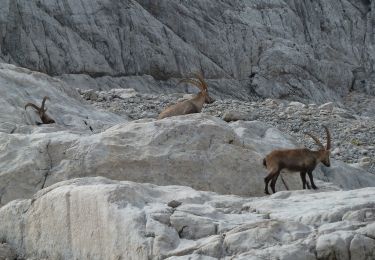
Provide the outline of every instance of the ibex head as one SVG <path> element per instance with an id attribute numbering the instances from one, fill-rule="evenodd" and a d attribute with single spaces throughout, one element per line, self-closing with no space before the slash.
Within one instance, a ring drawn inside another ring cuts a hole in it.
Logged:
<path id="1" fill-rule="evenodd" d="M 330 167 L 330 158 L 331 140 L 331 136 L 329 130 L 327 126 L 323 125 L 324 129 L 325 129 L 327 138 L 327 142 L 325 148 L 323 145 L 319 140 L 319 139 L 310 133 L 305 133 L 308 135 L 313 139 L 320 148 L 319 151 L 320 156 L 320 160 L 325 166 Z"/>
<path id="2" fill-rule="evenodd" d="M 29 106 L 34 108 L 38 113 L 44 125 L 45 124 L 51 124 L 55 123 L 55 120 L 54 120 L 46 114 L 47 108 L 45 108 L 45 103 L 48 98 L 49 101 L 49 97 L 45 96 L 42 101 L 42 103 L 41 107 L 39 107 L 36 105 L 32 103 L 27 103 L 25 106 L 25 111 Z"/>

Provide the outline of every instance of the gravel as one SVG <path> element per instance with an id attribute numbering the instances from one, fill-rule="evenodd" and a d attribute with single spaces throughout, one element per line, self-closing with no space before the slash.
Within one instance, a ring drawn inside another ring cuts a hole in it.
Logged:
<path id="1" fill-rule="evenodd" d="M 202 112 L 222 118 L 228 121 L 239 119 L 248 120 L 257 120 L 266 122 L 295 137 L 302 146 L 316 149 L 314 141 L 304 133 L 311 132 L 325 143 L 325 133 L 321 125 L 327 125 L 331 131 L 332 139 L 332 158 L 366 169 L 375 175 L 375 97 L 353 92 L 340 103 L 331 102 L 324 104 L 305 104 L 293 101 L 270 99 L 249 102 L 231 99 L 218 100 L 211 104 L 204 106 Z M 145 118 L 156 118 L 165 107 L 184 99 L 191 98 L 192 95 L 180 93 L 165 95 L 144 94 L 138 93 L 132 89 L 113 89 L 108 91 L 78 90 L 85 100 L 96 107 L 122 115 L 134 120 Z"/>

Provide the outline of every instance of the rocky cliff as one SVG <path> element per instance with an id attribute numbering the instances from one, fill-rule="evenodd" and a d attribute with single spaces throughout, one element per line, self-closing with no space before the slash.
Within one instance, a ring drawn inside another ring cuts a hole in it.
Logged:
<path id="1" fill-rule="evenodd" d="M 63 78 L 73 87 L 105 89 L 116 87 L 131 87 L 141 91 L 164 92 L 177 92 L 174 78 L 180 78 L 200 69 L 209 80 L 212 91 L 216 96 L 250 99 L 262 96 L 310 100 L 318 102 L 337 99 L 354 89 L 374 94 L 374 28 L 375 10 L 373 1 L 335 0 L 303 1 L 297 0 L 250 1 L 232 0 L 217 1 L 131 0 L 121 1 L 83 0 L 78 2 L 73 0 L 8 0 L 2 2 L 0 9 L 0 60 Z"/>

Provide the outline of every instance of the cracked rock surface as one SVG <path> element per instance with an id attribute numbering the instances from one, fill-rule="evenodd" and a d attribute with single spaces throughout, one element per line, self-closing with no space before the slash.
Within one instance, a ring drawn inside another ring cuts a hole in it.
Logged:
<path id="1" fill-rule="evenodd" d="M 305 132 L 312 132 L 324 142 L 326 135 L 321 126 L 322 124 L 326 125 L 331 129 L 332 141 L 332 158 L 360 167 L 375 174 L 375 97 L 366 95 L 355 91 L 348 94 L 342 102 L 330 102 L 320 105 L 313 103 L 305 103 L 276 99 L 265 99 L 251 102 L 234 99 L 218 99 L 213 103 L 204 105 L 202 112 L 214 116 L 221 118 L 226 121 L 242 120 L 247 121 L 256 120 L 265 122 L 296 138 L 299 144 L 315 149 L 312 139 L 306 138 Z M 125 116 L 132 120 L 147 118 L 156 118 L 164 108 L 181 100 L 190 99 L 194 94 L 177 93 L 156 95 L 139 93 L 133 89 L 112 89 L 108 91 L 78 90 L 82 97 L 88 103 L 102 110 L 115 113 L 120 116 Z"/>
<path id="2" fill-rule="evenodd" d="M 104 176 L 112 179 L 154 183 L 160 185 L 181 185 L 190 186 L 196 189 L 214 191 L 222 194 L 253 195 L 263 195 L 265 169 L 262 164 L 262 157 L 273 149 L 299 146 L 294 138 L 261 121 L 240 121 L 228 123 L 219 118 L 204 113 L 157 120 L 150 118 L 128 121 L 131 116 L 100 110 L 83 102 L 78 91 L 72 90 L 64 82 L 45 75 L 2 63 L 0 70 L 0 88 L 4 94 L 0 98 L 1 105 L 5 113 L 0 114 L 0 205 L 19 198 L 30 198 L 35 192 L 52 184 L 69 179 L 88 176 Z M 375 176 L 359 168 L 354 168 L 340 161 L 333 161 L 331 169 L 319 165 L 313 174 L 316 178 L 333 184 L 343 189 L 350 189 L 375 186 Z M 24 104 L 29 101 L 38 101 L 45 95 L 51 96 L 47 104 L 48 112 L 56 120 L 56 124 L 37 126 L 34 121 L 34 111 L 24 111 Z M 291 189 L 301 189 L 301 182 L 298 174 L 282 174 Z M 136 93 L 130 89 L 115 94 L 125 99 L 133 98 Z M 277 191 L 285 188 L 278 181 Z"/>
<path id="3" fill-rule="evenodd" d="M 101 103 L 116 107 L 117 101 L 138 104 L 147 98 L 131 89 L 114 89 L 109 92 L 77 91 L 63 81 L 44 74 L 6 64 L 0 64 L 0 186 L 0 255 L 29 259 L 227 259 L 234 257 L 241 259 L 270 259 L 274 256 L 283 259 L 328 259 L 336 257 L 362 259 L 372 259 L 374 255 L 374 190 L 375 184 L 375 176 L 361 168 L 354 168 L 340 160 L 333 160 L 330 169 L 319 165 L 313 173 L 319 191 L 303 191 L 299 174 L 281 173 L 292 191 L 285 191 L 281 181 L 275 186 L 279 192 L 269 197 L 263 197 L 265 170 L 262 164 L 262 157 L 273 149 L 299 146 L 296 138 L 268 124 L 267 116 L 227 123 L 216 115 L 217 108 L 247 106 L 246 102 L 218 100 L 216 107 L 206 107 L 204 113 L 156 120 L 147 114 L 125 113 L 100 107 L 98 99 L 105 97 Z M 38 103 L 46 95 L 51 98 L 47 102 L 48 113 L 57 123 L 37 126 L 38 117 L 32 109 L 24 110 L 26 102 Z M 304 103 L 286 102 L 284 108 L 296 115 L 295 106 L 304 112 Z M 172 100 L 188 97 L 179 94 L 167 95 L 163 106 Z M 276 100 L 264 100 L 256 106 L 279 106 Z M 319 110 L 336 112 L 334 104 L 324 104 Z M 95 106 L 84 101 L 88 97 L 98 100 Z M 156 111 L 162 106 L 155 104 L 151 111 Z M 370 111 L 363 106 L 360 113 Z M 140 113 L 149 112 L 145 106 Z M 132 120 L 134 115 L 142 119 Z"/>
<path id="4" fill-rule="evenodd" d="M 374 93 L 374 29 L 375 5 L 374 1 L 334 0 L 302 1 L 288 0 L 259 1 L 227 0 L 220 1 L 212 0 L 199 1 L 191 0 L 178 1 L 172 0 L 113 0 L 82 0 L 78 2 L 74 0 L 20 0 L 2 2 L 0 10 L 0 34 L 1 38 L 0 61 L 11 63 L 61 78 L 75 87 L 103 89 L 126 87 L 146 92 L 172 93 L 181 91 L 175 87 L 176 79 L 201 69 L 213 87 L 212 92 L 221 97 L 234 97 L 246 100 L 258 97 L 267 97 L 312 100 L 319 103 L 338 99 L 352 89 L 367 93 Z"/>
<path id="5" fill-rule="evenodd" d="M 53 185 L 39 192 L 31 199 L 13 201 L 0 209 L 0 236 L 15 249 L 20 257 L 35 259 L 229 259 L 281 259 L 285 260 L 328 259 L 373 259 L 375 255 L 375 188 L 369 188 L 347 191 L 283 191 L 266 198 L 246 198 L 199 191 L 184 186 L 160 186 L 123 181 L 121 182 L 98 177 L 69 180 Z M 173 200 L 179 200 L 182 204 L 174 209 L 166 204 Z"/>

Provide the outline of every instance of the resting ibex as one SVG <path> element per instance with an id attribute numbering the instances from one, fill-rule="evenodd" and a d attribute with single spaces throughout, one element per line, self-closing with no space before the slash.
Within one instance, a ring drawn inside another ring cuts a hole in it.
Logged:
<path id="1" fill-rule="evenodd" d="M 34 108 L 38 113 L 43 124 L 51 124 L 56 122 L 46 114 L 47 108 L 46 109 L 44 108 L 46 100 L 50 98 L 46 96 L 43 99 L 42 104 L 40 108 L 36 105 L 32 103 L 27 103 L 25 106 L 25 110 L 30 106 Z"/>
<path id="2" fill-rule="evenodd" d="M 203 76 L 200 74 L 195 74 L 196 79 L 191 78 L 180 80 L 179 84 L 184 82 L 192 84 L 198 87 L 201 91 L 192 99 L 183 101 L 168 107 L 160 113 L 158 119 L 162 119 L 168 117 L 187 114 L 196 113 L 200 113 L 202 109 L 204 103 L 213 103 L 215 100 L 210 97 L 208 93 L 207 84 L 204 80 Z"/>
<path id="3" fill-rule="evenodd" d="M 325 129 L 327 137 L 327 143 L 325 148 L 319 140 L 319 139 L 310 133 L 306 133 L 319 145 L 320 149 L 317 151 L 313 151 L 305 148 L 301 149 L 276 150 L 271 152 L 263 159 L 263 163 L 268 170 L 268 175 L 264 178 L 265 184 L 265 193 L 269 194 L 268 188 L 268 184 L 271 180 L 271 188 L 274 194 L 275 192 L 275 185 L 278 177 L 282 169 L 287 169 L 291 171 L 299 171 L 302 181 L 304 190 L 306 187 L 306 172 L 308 175 L 311 183 L 312 189 L 318 189 L 314 183 L 312 173 L 318 163 L 322 162 L 325 166 L 330 167 L 330 158 L 331 138 L 330 133 L 327 127 L 323 126 Z M 307 188 L 310 188 L 308 184 L 307 183 Z"/>

